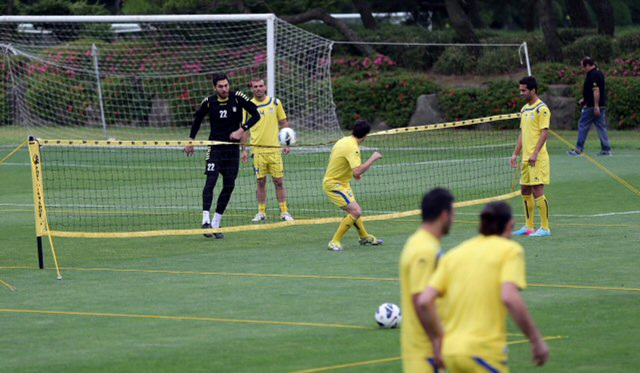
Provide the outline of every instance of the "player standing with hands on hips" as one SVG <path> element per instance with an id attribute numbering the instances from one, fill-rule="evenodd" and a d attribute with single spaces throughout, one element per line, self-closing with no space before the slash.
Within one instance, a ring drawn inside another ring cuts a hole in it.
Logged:
<path id="1" fill-rule="evenodd" d="M 256 107 L 243 92 L 230 91 L 229 80 L 225 74 L 214 74 L 212 79 L 216 94 L 205 98 L 196 112 L 190 134 L 190 141 L 194 140 L 199 130 L 203 119 L 208 113 L 210 122 L 210 130 L 209 141 L 215 141 L 238 142 L 242 139 L 243 133 L 247 131 L 260 120 L 260 115 Z M 206 154 L 206 180 L 203 192 L 203 229 L 214 228 L 219 228 L 222 216 L 231 198 L 239 168 L 240 152 L 237 144 L 230 144 L 226 145 L 209 145 Z M 213 193 L 219 174 L 223 175 L 223 187 L 218 198 L 215 213 L 211 221 L 210 217 L 210 210 L 213 199 Z M 187 156 L 191 156 L 195 153 L 193 146 L 187 146 L 183 149 Z M 242 126 L 243 109 L 250 115 L 250 119 Z M 224 237 L 222 233 L 208 234 L 204 237 L 214 237 L 220 239 Z"/>

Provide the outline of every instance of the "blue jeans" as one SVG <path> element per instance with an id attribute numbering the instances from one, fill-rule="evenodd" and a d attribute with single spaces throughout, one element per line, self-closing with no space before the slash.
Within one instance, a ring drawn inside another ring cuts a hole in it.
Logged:
<path id="1" fill-rule="evenodd" d="M 584 149 L 584 144 L 586 140 L 592 123 L 594 124 L 597 130 L 601 145 L 601 151 L 610 151 L 610 147 L 606 125 L 606 119 L 605 108 L 600 108 L 600 117 L 595 116 L 593 107 L 584 107 L 582 111 L 578 126 L 578 138 L 576 148 L 582 152 Z"/>

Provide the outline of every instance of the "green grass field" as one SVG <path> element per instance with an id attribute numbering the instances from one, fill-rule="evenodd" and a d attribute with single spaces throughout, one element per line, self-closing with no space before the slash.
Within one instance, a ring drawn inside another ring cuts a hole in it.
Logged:
<path id="1" fill-rule="evenodd" d="M 398 260 L 404 242 L 420 223 L 414 218 L 367 223 L 370 232 L 386 240 L 381 248 L 359 248 L 355 232 L 347 233 L 345 253 L 328 252 L 325 247 L 335 228 L 335 224 L 227 234 L 224 240 L 208 240 L 201 236 L 165 237 L 141 239 L 54 239 L 64 279 L 57 282 L 51 254 L 46 244 L 45 270 L 37 269 L 33 219 L 31 180 L 26 151 L 21 151 L 0 169 L 0 279 L 17 288 L 15 292 L 0 286 L 0 371 L 13 372 L 38 371 L 138 371 L 277 372 L 312 371 L 358 372 L 400 372 L 399 331 L 377 329 L 372 316 L 377 306 L 384 302 L 399 303 Z M 552 185 L 548 187 L 553 237 L 544 239 L 516 238 L 526 249 L 528 288 L 523 295 L 552 352 L 545 372 L 634 371 L 640 362 L 636 349 L 640 342 L 639 312 L 640 306 L 640 197 L 582 158 L 564 156 L 565 146 L 552 137 L 549 146 L 552 159 Z M 596 160 L 638 189 L 640 185 L 640 132 L 611 132 L 614 156 Z M 445 250 L 476 234 L 478 206 L 457 210 L 456 225 L 442 244 Z M 510 369 L 515 372 L 539 371 L 530 366 L 529 345 L 510 323 Z M 0 157 L 10 152 L 11 136 L 1 136 Z M 511 201 L 518 219 L 523 221 L 520 198 Z M 592 132 L 586 151 L 597 152 L 597 137 Z M 563 136 L 573 143 L 575 132 L 562 132 Z"/>

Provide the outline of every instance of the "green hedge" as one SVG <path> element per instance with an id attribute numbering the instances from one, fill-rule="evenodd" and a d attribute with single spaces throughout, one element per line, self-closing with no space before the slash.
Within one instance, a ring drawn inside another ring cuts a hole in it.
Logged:
<path id="1" fill-rule="evenodd" d="M 580 62 L 583 57 L 588 56 L 592 57 L 597 62 L 608 62 L 615 56 L 616 50 L 614 40 L 609 37 L 601 35 L 594 35 L 592 36 L 586 36 L 578 39 L 571 44 L 563 48 L 564 60 L 570 64 L 576 64 Z"/>
<path id="2" fill-rule="evenodd" d="M 416 101 L 419 95 L 435 93 L 438 89 L 437 85 L 423 74 L 414 74 L 406 72 L 384 73 L 377 74 L 367 73 L 357 76 L 352 75 L 340 77 L 333 80 L 333 97 L 341 117 L 342 127 L 350 129 L 355 119 L 362 118 L 372 121 L 377 119 L 385 121 L 390 127 L 401 127 L 407 125 L 415 109 Z"/>
<path id="3" fill-rule="evenodd" d="M 539 82 L 546 84 L 566 84 L 570 85 L 575 84 L 579 81 L 584 80 L 584 74 L 578 63 L 572 64 L 574 65 L 559 63 L 541 63 L 533 66 L 533 74 Z"/>
<path id="4" fill-rule="evenodd" d="M 465 88 L 441 90 L 438 95 L 440 108 L 444 111 L 445 119 L 449 121 L 454 121 L 494 115 L 518 112 L 520 108 L 524 105 L 524 101 L 520 98 L 518 86 L 517 82 L 506 80 L 497 80 L 489 83 L 486 87 L 478 88 Z M 510 126 L 509 122 L 505 122 L 505 125 Z"/>
<path id="5" fill-rule="evenodd" d="M 607 117 L 608 123 L 611 128 L 625 129 L 638 128 L 640 123 L 640 94 L 640 79 L 632 77 L 611 77 L 606 80 L 608 98 L 607 109 Z"/>

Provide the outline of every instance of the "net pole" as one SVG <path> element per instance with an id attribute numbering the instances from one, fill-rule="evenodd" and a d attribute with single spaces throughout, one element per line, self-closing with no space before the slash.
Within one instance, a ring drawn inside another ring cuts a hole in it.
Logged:
<path id="1" fill-rule="evenodd" d="M 275 97 L 275 89 L 276 85 L 275 76 L 276 76 L 275 71 L 275 17 L 273 16 L 266 19 L 267 34 L 266 44 L 267 62 L 267 94 L 271 97 Z"/>
<path id="2" fill-rule="evenodd" d="M 32 175 L 32 181 L 34 201 L 35 225 L 37 245 L 38 259 L 40 269 L 44 269 L 44 263 L 42 245 L 42 236 L 46 233 L 45 221 L 44 196 L 42 180 L 41 156 L 38 141 L 33 137 L 29 137 L 29 146 L 30 160 Z"/>
<path id="3" fill-rule="evenodd" d="M 38 236 L 36 237 L 37 245 L 37 249 L 38 261 L 39 269 L 44 269 L 44 260 L 43 251 L 42 240 L 42 236 Z"/>
<path id="4" fill-rule="evenodd" d="M 96 78 L 100 109 L 102 125 L 103 127 L 103 133 L 106 140 L 108 138 L 107 131 L 105 115 L 104 110 L 104 106 L 102 94 L 100 76 L 99 72 L 98 55 L 98 49 L 95 44 L 92 44 L 92 54 L 95 74 Z"/>

